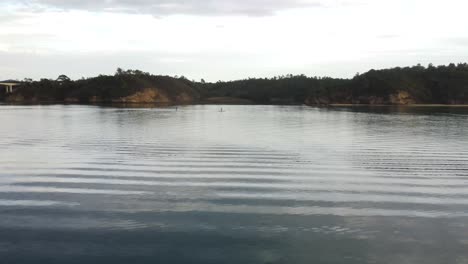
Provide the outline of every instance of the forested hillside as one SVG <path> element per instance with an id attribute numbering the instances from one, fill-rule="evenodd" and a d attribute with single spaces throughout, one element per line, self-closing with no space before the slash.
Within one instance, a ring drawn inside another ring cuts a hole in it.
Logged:
<path id="1" fill-rule="evenodd" d="M 353 79 L 344 79 L 309 77 L 303 75 L 297 76 L 288 75 L 269 79 L 250 79 L 228 82 L 221 82 L 203 85 L 207 94 L 211 96 L 227 96 L 238 97 L 251 100 L 255 103 L 301 103 L 326 105 L 327 104 L 468 104 L 468 63 L 455 65 L 441 66 L 436 67 L 432 65 L 425 67 L 419 65 L 412 67 L 396 68 L 381 70 L 372 70 L 363 74 L 357 74 Z"/>
<path id="2" fill-rule="evenodd" d="M 11 102 L 58 102 L 81 103 L 208 103 L 236 102 L 260 104 L 302 104 L 317 105 L 340 104 L 395 104 L 399 105 L 416 104 L 468 104 L 468 64 L 464 63 L 456 65 L 437 66 L 430 65 L 426 67 L 419 65 L 412 67 L 386 69 L 382 70 L 371 70 L 363 74 L 357 74 L 353 79 L 341 79 L 326 77 L 308 77 L 304 75 L 289 75 L 270 78 L 254 78 L 225 82 L 220 81 L 215 83 L 190 81 L 184 77 L 159 76 L 136 70 L 126 70 L 118 69 L 114 75 L 101 75 L 97 77 L 73 81 L 63 74 L 55 80 L 43 79 L 39 81 L 25 80 L 20 87 L 12 94 L 0 93 L 0 99 Z"/>
<path id="3" fill-rule="evenodd" d="M 200 100 L 199 92 L 195 90 L 193 83 L 184 78 L 175 78 L 167 76 L 158 76 L 137 70 L 126 70 L 118 69 L 115 75 L 101 75 L 97 77 L 72 81 L 66 75 L 61 75 L 55 80 L 43 79 L 39 81 L 26 80 L 20 88 L 10 95 L 5 95 L 5 100 L 12 102 L 57 102 L 80 103 L 192 103 Z"/>

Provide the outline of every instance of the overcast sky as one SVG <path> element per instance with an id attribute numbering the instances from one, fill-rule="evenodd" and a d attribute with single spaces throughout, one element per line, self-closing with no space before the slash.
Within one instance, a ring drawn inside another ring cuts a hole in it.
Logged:
<path id="1" fill-rule="evenodd" d="M 468 1 L 464 0 L 15 0 L 1 0 L 0 8 L 0 79 L 47 78 L 54 78 L 60 74 L 66 74 L 74 79 L 102 74 L 113 74 L 117 67 L 139 69 L 156 74 L 172 75 L 184 75 L 190 79 L 227 80 L 251 77 L 270 77 L 289 73 L 316 76 L 351 77 L 357 72 L 364 72 L 370 69 L 433 63 L 468 62 L 468 31 L 466 16 Z"/>

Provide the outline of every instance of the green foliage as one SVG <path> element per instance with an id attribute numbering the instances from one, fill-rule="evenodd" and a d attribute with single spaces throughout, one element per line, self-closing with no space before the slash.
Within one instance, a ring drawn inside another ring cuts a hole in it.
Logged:
<path id="1" fill-rule="evenodd" d="M 202 92 L 205 96 L 218 97 L 235 97 L 250 100 L 255 103 L 267 104 L 282 103 L 303 103 L 308 96 L 315 94 L 324 94 L 327 87 L 344 83 L 347 80 L 327 78 L 307 77 L 304 75 L 287 75 L 285 76 L 279 76 L 268 79 L 254 78 L 228 82 L 206 83 L 200 83 L 203 88 Z"/>
<path id="2" fill-rule="evenodd" d="M 364 74 L 354 77 L 348 87 L 348 93 L 350 97 L 350 102 L 359 97 L 379 96 L 387 100 L 390 95 L 403 91 L 408 92 L 417 103 L 459 104 L 468 103 L 468 64 L 464 63 L 459 65 L 451 64 L 447 66 L 440 66 L 436 67 L 431 64 L 426 68 L 420 65 L 412 67 L 398 68 L 379 70 L 372 70 Z"/>
<path id="3" fill-rule="evenodd" d="M 171 98 L 176 98 L 182 94 L 188 94 L 194 98 L 201 99 L 211 97 L 230 97 L 246 99 L 259 104 L 291 104 L 302 103 L 317 104 L 340 103 L 367 103 L 371 104 L 380 103 L 386 104 L 394 103 L 391 99 L 402 92 L 410 96 L 411 102 L 420 103 L 457 104 L 468 104 L 468 64 L 461 63 L 444 66 L 435 66 L 431 64 L 426 67 L 418 65 L 412 67 L 372 70 L 362 74 L 357 74 L 351 79 L 345 79 L 310 77 L 303 75 L 292 75 L 278 76 L 271 78 L 252 78 L 241 80 L 225 82 L 219 81 L 215 83 L 205 82 L 203 78 L 198 82 L 191 81 L 184 77 L 157 76 L 138 70 L 125 70 L 118 68 L 114 75 L 101 75 L 97 77 L 73 81 L 65 75 L 60 75 L 56 80 L 42 79 L 38 81 L 26 79 L 16 93 L 28 100 L 49 101 L 62 101 L 68 98 L 73 98 L 82 102 L 88 102 L 94 98 L 98 98 L 103 102 L 111 101 L 134 94 L 147 88 L 156 88 L 161 89 Z"/>
<path id="4" fill-rule="evenodd" d="M 59 77 L 55 80 L 60 83 L 70 82 L 71 80 L 68 76 L 61 74 L 63 75 L 57 76 Z"/>
<path id="5" fill-rule="evenodd" d="M 17 92 L 27 100 L 48 101 L 63 101 L 70 98 L 85 103 L 94 99 L 103 102 L 111 102 L 116 99 L 132 95 L 147 88 L 157 88 L 163 90 L 171 98 L 175 98 L 182 93 L 185 93 L 195 97 L 197 96 L 197 92 L 193 89 L 190 81 L 186 79 L 177 79 L 167 76 L 157 76 L 138 70 L 125 70 L 118 68 L 114 76 L 104 75 L 100 75 L 96 77 L 72 81 L 65 75 L 61 75 L 55 80 L 43 79 L 33 82 L 24 82 L 22 86 Z"/>

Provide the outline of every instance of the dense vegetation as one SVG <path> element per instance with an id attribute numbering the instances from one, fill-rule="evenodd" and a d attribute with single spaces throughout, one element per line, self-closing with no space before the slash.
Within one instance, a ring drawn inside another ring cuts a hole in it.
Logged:
<path id="1" fill-rule="evenodd" d="M 135 102 L 159 102 L 163 103 L 180 102 L 190 102 L 199 100 L 199 92 L 195 90 L 191 82 L 184 77 L 178 78 L 174 78 L 167 76 L 157 76 L 137 70 L 123 70 L 119 68 L 113 76 L 101 75 L 97 77 L 73 81 L 64 75 L 60 75 L 56 80 L 42 79 L 39 81 L 25 80 L 22 85 L 14 94 L 7 96 L 6 100 L 15 101 L 52 102 L 79 102 L 83 103 L 96 102 L 134 102 L 132 96 L 139 95 Z"/>
<path id="2" fill-rule="evenodd" d="M 468 64 L 464 63 L 459 65 L 452 64 L 445 66 L 440 66 L 436 67 L 432 65 L 425 67 L 419 65 L 412 67 L 387 69 L 385 70 L 372 70 L 364 74 L 355 76 L 347 85 L 331 88 L 335 89 L 327 99 L 331 102 L 337 102 L 342 100 L 347 103 L 389 103 L 393 104 L 416 103 L 453 104 L 468 104 Z"/>
<path id="3" fill-rule="evenodd" d="M 203 91 L 205 96 L 220 97 L 233 97 L 250 100 L 255 103 L 264 104 L 283 104 L 304 103 L 308 97 L 316 94 L 321 95 L 326 92 L 327 87 L 334 87 L 346 84 L 349 81 L 341 79 L 310 77 L 302 75 L 295 76 L 291 75 L 275 77 L 270 79 L 263 79 L 259 78 L 242 80 L 228 82 L 206 83 L 201 85 Z"/>
<path id="4" fill-rule="evenodd" d="M 55 80 L 43 79 L 39 81 L 25 80 L 20 88 L 11 95 L 4 96 L 7 101 L 48 101 L 91 102 L 198 102 L 209 101 L 209 98 L 237 98 L 260 104 L 293 104 L 297 103 L 318 104 L 331 104 L 335 103 L 352 104 L 468 104 L 468 64 L 464 63 L 456 65 L 436 66 L 430 65 L 426 67 L 419 65 L 412 67 L 372 70 L 363 74 L 357 74 L 353 79 L 344 79 L 309 77 L 302 75 L 295 76 L 291 75 L 281 76 L 268 79 L 257 78 L 226 82 L 207 83 L 203 80 L 199 82 L 190 81 L 184 77 L 157 76 L 137 70 L 126 70 L 118 69 L 114 76 L 103 76 L 73 81 L 63 74 Z"/>
<path id="5" fill-rule="evenodd" d="M 412 67 L 396 68 L 381 70 L 372 70 L 363 74 L 357 74 L 353 79 L 311 78 L 303 75 L 295 76 L 290 75 L 278 77 L 271 79 L 251 79 L 202 85 L 209 96 L 230 96 L 248 99 L 256 103 L 292 103 L 327 104 L 339 103 L 348 104 L 411 104 L 415 103 L 454 104 L 468 104 L 468 63 L 455 65 L 441 66 L 436 67 L 432 65 L 425 67 L 419 65 Z"/>

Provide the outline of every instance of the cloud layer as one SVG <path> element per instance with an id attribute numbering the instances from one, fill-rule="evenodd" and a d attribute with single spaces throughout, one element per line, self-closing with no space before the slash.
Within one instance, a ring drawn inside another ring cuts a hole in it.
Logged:
<path id="1" fill-rule="evenodd" d="M 2 0 L 0 4 L 0 79 L 54 77 L 63 73 L 75 78 L 113 72 L 117 67 L 135 68 L 154 73 L 174 75 L 184 75 L 190 78 L 216 81 L 259 76 L 272 76 L 286 73 L 341 77 L 351 77 L 357 72 L 362 72 L 368 69 L 431 63 L 438 64 L 468 61 L 467 48 L 468 27 L 465 22 L 468 0 L 340 0 L 89 0 Z"/>
<path id="2" fill-rule="evenodd" d="M 199 15 L 237 15 L 260 16 L 271 15 L 278 11 L 295 8 L 314 7 L 323 6 L 324 1 L 314 0 L 23 0 L 22 3 L 29 7 L 40 8 L 55 8 L 65 10 L 77 10 L 115 12 L 137 13 L 142 14 L 151 14 L 157 16 L 180 14 Z"/>

